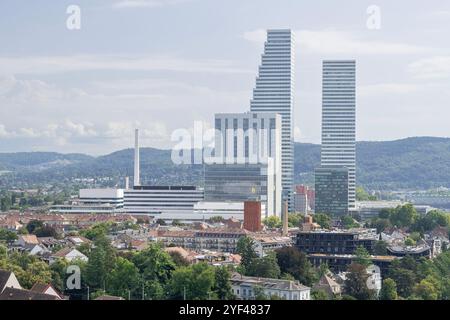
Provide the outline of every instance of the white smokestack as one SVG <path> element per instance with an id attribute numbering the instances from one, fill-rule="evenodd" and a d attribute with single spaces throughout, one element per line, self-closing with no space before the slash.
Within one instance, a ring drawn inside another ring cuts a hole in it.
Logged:
<path id="1" fill-rule="evenodd" d="M 127 175 L 125 178 L 125 189 L 128 190 L 129 188 L 129 178 Z"/>
<path id="2" fill-rule="evenodd" d="M 137 129 L 135 129 L 135 146 L 134 165 L 134 186 L 139 186 L 140 184 L 140 169 L 139 150 L 139 130 Z"/>

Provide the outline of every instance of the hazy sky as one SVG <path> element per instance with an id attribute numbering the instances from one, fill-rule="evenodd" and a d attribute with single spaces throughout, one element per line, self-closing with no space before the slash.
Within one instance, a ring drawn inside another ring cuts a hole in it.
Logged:
<path id="1" fill-rule="evenodd" d="M 195 120 L 211 126 L 215 112 L 243 112 L 248 111 L 267 28 L 291 28 L 296 32 L 295 137 L 297 141 L 320 143 L 321 81 L 321 60 L 330 58 L 357 59 L 357 140 L 388 140 L 412 136 L 450 136 L 450 2 L 446 0 L 373 1 L 355 0 L 288 1 L 246 0 L 91 0 L 79 1 L 45 0 L 33 1 L 1 0 L 0 5 L 0 152 L 23 151 L 52 151 L 103 154 L 133 145 L 133 127 L 140 126 L 142 133 L 142 146 L 171 148 L 170 135 L 175 128 L 192 128 Z M 71 3 L 81 7 L 81 30 L 70 30 L 66 28 L 67 8 Z M 381 30 L 367 28 L 367 7 L 377 5 L 381 10 Z"/>

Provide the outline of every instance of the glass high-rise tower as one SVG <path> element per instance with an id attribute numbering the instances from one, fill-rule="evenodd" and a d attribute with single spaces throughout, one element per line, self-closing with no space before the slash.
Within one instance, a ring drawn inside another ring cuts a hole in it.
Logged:
<path id="1" fill-rule="evenodd" d="M 293 134 L 293 113 L 294 95 L 293 91 L 294 81 L 294 36 L 292 31 L 288 29 L 275 29 L 267 31 L 267 39 L 265 43 L 255 87 L 253 91 L 253 97 L 250 108 L 252 112 L 268 112 L 280 114 L 282 118 L 281 145 L 281 161 L 283 198 L 289 201 L 291 209 L 294 202 L 290 201 L 293 187 L 293 163 L 294 157 Z"/>
<path id="2" fill-rule="evenodd" d="M 323 62 L 322 95 L 322 133 L 321 156 L 321 167 L 334 167 L 339 166 L 348 168 L 348 195 L 349 199 L 348 204 L 351 211 L 355 206 L 355 189 L 356 179 L 355 175 L 356 163 L 356 94 L 355 90 L 356 74 L 356 62 L 353 60 L 329 60 Z"/>

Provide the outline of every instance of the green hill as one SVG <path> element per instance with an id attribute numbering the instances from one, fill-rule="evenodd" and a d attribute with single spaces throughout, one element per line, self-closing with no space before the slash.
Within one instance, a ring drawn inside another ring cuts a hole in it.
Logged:
<path id="1" fill-rule="evenodd" d="M 397 189 L 401 188 L 424 189 L 442 186 L 450 187 L 450 138 L 421 137 L 416 137 L 393 141 L 373 142 L 357 142 L 357 183 L 369 189 Z M 95 157 L 79 154 L 65 154 L 41 152 L 19 153 L 0 153 L 0 186 L 13 186 L 49 183 L 67 183 L 76 178 L 92 178 L 103 181 L 100 184 L 111 185 L 123 184 L 123 176 L 133 176 L 133 149 L 125 149 L 103 156 Z M 201 184 L 202 178 L 202 165 L 174 165 L 171 160 L 171 151 L 151 148 L 141 148 L 141 179 L 143 183 L 154 184 Z M 320 164 L 320 145 L 295 143 L 295 183 L 313 183 L 313 169 Z M 101 179 L 109 176 L 112 179 Z"/>

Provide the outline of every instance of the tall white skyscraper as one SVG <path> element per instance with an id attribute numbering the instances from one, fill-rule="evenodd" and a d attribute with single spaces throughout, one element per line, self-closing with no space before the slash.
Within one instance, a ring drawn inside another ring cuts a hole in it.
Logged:
<path id="1" fill-rule="evenodd" d="M 354 60 L 330 60 L 323 62 L 322 97 L 322 133 L 321 156 L 321 167 L 329 167 L 342 166 L 348 168 L 348 181 L 349 209 L 355 208 L 355 187 L 356 181 L 355 177 L 356 159 L 356 92 L 355 88 L 356 76 L 356 64 Z"/>
<path id="2" fill-rule="evenodd" d="M 293 166 L 294 156 L 293 133 L 293 113 L 294 95 L 293 91 L 294 81 L 294 36 L 292 31 L 288 29 L 267 30 L 267 40 L 264 47 L 264 53 L 262 54 L 258 77 L 256 79 L 256 85 L 253 91 L 253 97 L 250 108 L 252 112 L 268 112 L 280 114 L 282 118 L 281 147 L 282 180 L 283 194 L 284 199 L 288 200 L 292 209 L 292 204 L 291 197 L 293 185 Z"/>

